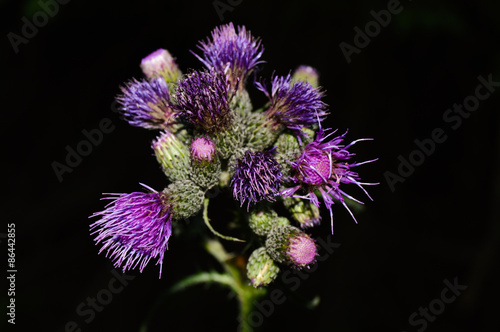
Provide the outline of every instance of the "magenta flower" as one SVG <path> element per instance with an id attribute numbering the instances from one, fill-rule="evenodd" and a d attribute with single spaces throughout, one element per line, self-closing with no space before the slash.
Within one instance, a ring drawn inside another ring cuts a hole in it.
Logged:
<path id="1" fill-rule="evenodd" d="M 287 259 L 294 265 L 300 268 L 312 264 L 316 261 L 317 251 L 316 245 L 314 240 L 310 236 L 305 233 L 298 233 L 290 238 L 289 241 L 286 252 Z"/>
<path id="2" fill-rule="evenodd" d="M 298 183 L 295 187 L 285 189 L 280 193 L 284 196 L 291 196 L 308 199 L 316 206 L 321 206 L 315 191 L 320 193 L 325 205 L 330 212 L 333 234 L 333 219 L 332 206 L 335 200 L 339 201 L 349 212 L 356 223 L 356 219 L 344 201 L 344 196 L 359 203 L 364 203 L 352 197 L 343 191 L 343 184 L 354 183 L 363 190 L 370 200 L 372 200 L 368 193 L 363 187 L 363 185 L 374 185 L 379 183 L 367 183 L 361 182 L 357 172 L 352 171 L 353 167 L 372 162 L 378 159 L 349 164 L 347 161 L 354 155 L 347 150 L 357 142 L 372 139 L 358 139 L 345 146 L 341 144 L 344 139 L 345 134 L 336 137 L 327 142 L 326 139 L 336 131 L 325 136 L 325 130 L 320 129 L 314 141 L 306 145 L 302 153 L 298 159 L 291 163 L 295 173 L 292 177 L 293 182 Z M 308 193 L 304 196 L 294 195 L 300 188 Z"/>
<path id="3" fill-rule="evenodd" d="M 90 226 L 92 234 L 98 234 L 95 239 L 96 244 L 103 243 L 99 253 L 106 251 L 106 257 L 110 257 L 114 262 L 115 267 L 123 267 L 123 272 L 139 267 L 141 273 L 151 259 L 157 259 L 156 265 L 160 264 L 160 279 L 164 254 L 168 247 L 168 241 L 172 232 L 172 215 L 167 195 L 162 192 L 158 192 L 151 188 L 144 185 L 151 193 L 135 192 L 124 194 L 110 194 L 102 199 L 113 199 L 111 203 L 107 204 L 104 211 L 95 213 L 90 217 L 102 217 Z"/>
<path id="4" fill-rule="evenodd" d="M 214 159 L 216 151 L 216 146 L 214 142 L 210 138 L 206 137 L 198 137 L 192 141 L 191 146 L 191 157 L 197 161 L 211 161 Z"/>

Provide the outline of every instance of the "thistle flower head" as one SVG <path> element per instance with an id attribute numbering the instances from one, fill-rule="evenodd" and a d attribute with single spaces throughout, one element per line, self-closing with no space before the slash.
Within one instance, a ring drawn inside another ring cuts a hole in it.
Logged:
<path id="1" fill-rule="evenodd" d="M 144 80 L 139 81 L 135 79 L 128 82 L 125 86 L 121 88 L 122 94 L 117 97 L 117 101 L 122 105 L 122 113 L 126 121 L 133 126 L 151 129 L 163 129 L 174 123 L 174 111 L 170 105 L 170 97 L 168 87 L 164 79 L 157 78 L 150 81 Z"/>
<path id="2" fill-rule="evenodd" d="M 304 135 L 302 129 L 316 124 L 320 121 L 327 115 L 326 108 L 327 105 L 321 101 L 322 93 L 316 88 L 312 87 L 309 83 L 301 81 L 292 82 L 290 74 L 285 77 L 281 76 L 274 76 L 272 83 L 271 91 L 270 93 L 263 82 L 256 82 L 257 88 L 266 94 L 270 101 L 270 106 L 266 111 L 266 115 L 275 123 L 280 124 L 293 131 L 300 136 Z"/>
<path id="3" fill-rule="evenodd" d="M 342 203 L 344 207 L 348 210 L 354 220 L 356 220 L 344 201 L 344 196 L 359 203 L 363 203 L 347 194 L 342 190 L 341 185 L 344 184 L 354 183 L 364 191 L 367 196 L 372 199 L 362 185 L 373 185 L 377 183 L 367 183 L 361 182 L 358 173 L 354 172 L 351 168 L 377 160 L 377 159 L 350 164 L 346 161 L 355 155 L 347 150 L 357 142 L 371 139 L 358 139 L 345 146 L 341 144 L 344 140 L 345 134 L 336 137 L 327 142 L 326 140 L 332 133 L 325 135 L 325 130 L 320 129 L 316 136 L 315 140 L 306 145 L 302 153 L 298 159 L 292 163 L 292 167 L 295 172 L 293 178 L 294 182 L 300 183 L 294 187 L 283 190 L 282 193 L 285 196 L 292 196 L 297 190 L 301 188 L 308 192 L 306 197 L 295 195 L 294 197 L 304 198 L 308 199 L 319 208 L 320 204 L 316 192 L 320 193 L 327 208 L 330 212 L 332 223 L 332 234 L 333 232 L 333 225 L 332 206 L 336 200 Z"/>
<path id="4" fill-rule="evenodd" d="M 229 105 L 230 101 L 234 94 L 229 94 L 227 81 L 225 76 L 214 71 L 204 71 L 202 72 L 194 71 L 179 82 L 175 95 L 177 104 L 176 109 L 179 109 L 179 115 L 183 116 L 195 126 L 204 130 L 209 133 L 216 133 L 224 130 L 230 125 L 233 115 Z"/>
<path id="5" fill-rule="evenodd" d="M 218 72 L 227 75 L 232 89 L 235 89 L 238 85 L 241 90 L 245 81 L 248 76 L 261 61 L 259 60 L 263 52 L 263 48 L 259 39 L 253 37 L 249 31 L 243 26 L 239 26 L 237 33 L 234 24 L 230 23 L 216 28 L 211 33 L 213 39 L 208 38 L 207 41 L 200 41 L 198 47 L 203 53 L 202 57 L 192 52 L 208 69 L 214 69 Z"/>
<path id="6" fill-rule="evenodd" d="M 242 206 L 246 201 L 248 210 L 250 203 L 255 203 L 262 200 L 273 201 L 275 200 L 274 196 L 278 193 L 280 188 L 282 176 L 278 162 L 273 158 L 273 149 L 265 152 L 253 152 L 249 150 L 240 158 L 236 162 L 234 174 L 231 181 L 231 185 L 234 198 L 239 201 Z"/>
<path id="7" fill-rule="evenodd" d="M 280 263 L 288 264 L 300 268 L 313 264 L 317 255 L 317 248 L 314 240 L 310 236 L 294 226 L 286 225 L 280 225 L 282 226 L 277 226 L 272 229 L 265 243 L 266 249 L 272 259 Z"/>
<path id="8" fill-rule="evenodd" d="M 158 49 L 142 59 L 140 67 L 147 78 L 151 79 L 161 77 L 163 77 L 167 83 L 176 82 L 180 78 L 182 74 L 177 65 L 174 59 L 168 51 L 164 49 Z"/>
<path id="9" fill-rule="evenodd" d="M 289 242 L 287 248 L 286 254 L 294 265 L 299 267 L 303 267 L 308 265 L 314 263 L 315 259 L 317 255 L 317 250 L 315 242 L 310 236 L 305 233 L 299 233 L 289 238 Z"/>
<path id="10" fill-rule="evenodd" d="M 106 206 L 105 210 L 94 214 L 90 217 L 98 217 L 102 218 L 91 225 L 92 234 L 98 234 L 95 239 L 96 244 L 103 243 L 99 253 L 105 251 L 114 262 L 114 267 L 122 267 L 124 272 L 138 267 L 141 273 L 151 259 L 157 259 L 156 265 L 160 264 L 160 277 L 161 279 L 162 264 L 165 252 L 168 246 L 168 241 L 172 232 L 172 216 L 168 196 L 162 192 L 158 193 L 154 189 L 144 186 L 152 191 L 148 193 L 136 192 L 125 194 L 109 194 L 104 199 L 114 200 Z"/>
<path id="11" fill-rule="evenodd" d="M 191 155 L 194 160 L 199 161 L 208 161 L 208 162 L 212 161 L 215 155 L 216 151 L 216 146 L 214 142 L 210 138 L 206 137 L 198 137 L 193 140 L 191 144 Z"/>

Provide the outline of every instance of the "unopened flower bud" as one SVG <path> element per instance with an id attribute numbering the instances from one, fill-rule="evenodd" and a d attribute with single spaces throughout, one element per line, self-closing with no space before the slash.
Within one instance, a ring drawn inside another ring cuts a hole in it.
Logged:
<path id="1" fill-rule="evenodd" d="M 191 142 L 191 162 L 193 173 L 193 181 L 206 191 L 216 185 L 219 181 L 221 170 L 221 165 L 216 152 L 216 145 L 209 137 L 198 137 Z"/>
<path id="2" fill-rule="evenodd" d="M 262 247 L 253 251 L 248 261 L 247 266 L 247 276 L 251 283 L 255 287 L 266 286 L 276 279 L 279 272 L 279 268 L 266 251 L 266 247 Z"/>
<path id="3" fill-rule="evenodd" d="M 306 228 L 314 226 L 319 224 L 321 220 L 320 212 L 318 207 L 311 203 L 303 200 L 299 198 L 291 197 L 283 197 L 283 201 L 284 205 L 288 208 L 295 220 L 299 222 L 301 228 Z"/>
<path id="4" fill-rule="evenodd" d="M 292 79 L 292 81 L 300 81 L 307 82 L 313 86 L 315 88 L 317 88 L 319 84 L 319 74 L 315 68 L 308 66 L 302 65 L 297 68 L 293 74 Z"/>
<path id="5" fill-rule="evenodd" d="M 186 219 L 194 215 L 200 211 L 202 207 L 204 198 L 204 192 L 196 184 L 189 180 L 185 179 L 170 184 L 164 191 L 170 198 L 174 220 Z"/>
<path id="6" fill-rule="evenodd" d="M 287 218 L 279 217 L 277 213 L 273 210 L 269 209 L 265 209 L 258 211 L 252 211 L 249 217 L 249 226 L 257 235 L 262 236 L 267 236 L 271 229 L 275 226 L 289 225 L 290 223 Z"/>
<path id="7" fill-rule="evenodd" d="M 190 165 L 189 161 L 190 155 L 188 147 L 178 139 L 175 135 L 168 131 L 165 131 L 153 141 L 152 145 L 155 155 L 165 174 L 171 181 L 185 179 L 189 177 Z"/>
<path id="8" fill-rule="evenodd" d="M 281 226 L 273 227 L 265 243 L 267 252 L 268 252 L 272 259 L 279 263 L 293 265 L 298 268 L 304 267 L 314 263 L 317 255 L 317 250 L 315 242 L 310 236 L 294 226 L 285 225 L 287 226 Z"/>
<path id="9" fill-rule="evenodd" d="M 163 77 L 167 83 L 173 83 L 177 82 L 180 78 L 182 74 L 177 65 L 174 59 L 168 51 L 164 49 L 158 49 L 142 59 L 141 64 L 141 68 L 146 77 L 150 79 L 159 77 Z"/>

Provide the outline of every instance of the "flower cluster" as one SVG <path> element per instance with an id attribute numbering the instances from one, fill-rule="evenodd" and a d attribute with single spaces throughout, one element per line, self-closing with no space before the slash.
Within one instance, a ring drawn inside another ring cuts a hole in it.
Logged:
<path id="1" fill-rule="evenodd" d="M 347 184 L 355 184 L 368 195 L 363 186 L 373 184 L 362 182 L 353 168 L 368 162 L 348 162 L 354 155 L 349 149 L 364 138 L 343 146 L 345 134 L 335 137 L 329 129 L 323 129 L 322 122 L 328 114 L 328 105 L 322 101 L 325 92 L 318 86 L 318 72 L 312 67 L 300 66 L 294 73 L 271 77 L 270 89 L 262 78 L 248 86 L 250 74 L 257 74 L 258 65 L 262 63 L 263 48 L 259 38 L 255 38 L 245 27 L 236 27 L 231 23 L 215 28 L 209 39 L 198 44 L 201 54 L 193 53 L 205 68 L 201 70 L 190 69 L 186 75 L 180 71 L 173 56 L 166 50 L 160 49 L 146 56 L 140 63 L 145 78 L 131 80 L 123 86 L 117 99 L 122 107 L 122 117 L 132 125 L 160 132 L 150 145 L 168 184 L 161 193 L 145 185 L 147 192 L 134 192 L 127 194 L 109 194 L 104 198 L 113 200 L 103 211 L 91 215 L 99 219 L 90 225 L 91 233 L 103 252 L 125 271 L 138 267 L 140 273 L 152 258 L 160 267 L 160 274 L 172 229 L 188 218 L 200 216 L 202 209 L 206 209 L 213 188 L 239 203 L 236 222 L 249 223 L 241 237 L 256 246 L 247 259 L 247 277 L 254 287 L 267 286 L 285 267 L 306 268 L 316 262 L 317 250 L 315 241 L 305 230 L 321 223 L 320 207 L 325 206 L 330 212 L 333 233 L 333 205 L 337 201 L 350 211 L 345 198 L 361 203 L 344 191 Z M 252 86 L 270 99 L 264 108 L 254 109 L 248 92 Z M 212 228 L 205 210 L 202 216 L 214 234 L 226 238 Z"/>

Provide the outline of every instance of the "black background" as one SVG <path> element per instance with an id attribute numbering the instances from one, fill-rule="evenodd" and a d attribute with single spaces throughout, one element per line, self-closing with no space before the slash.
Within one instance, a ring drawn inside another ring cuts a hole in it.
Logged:
<path id="1" fill-rule="evenodd" d="M 499 3 L 494 1 L 402 1 L 403 10 L 348 63 L 339 46 L 342 41 L 353 45 L 354 27 L 362 28 L 373 19 L 369 11 L 386 9 L 388 1 L 234 1 L 233 10 L 224 12 L 222 22 L 211 1 L 112 1 L 94 2 L 73 0 L 61 7 L 16 54 L 6 35 L 10 32 L 21 35 L 24 16 L 30 20 L 41 8 L 37 1 L 0 1 L 2 36 L 1 65 L 2 107 L 2 224 L 1 233 L 7 233 L 7 223 L 16 223 L 16 262 L 18 270 L 16 288 L 16 329 L 63 331 L 68 321 L 75 321 L 83 331 L 137 331 L 163 292 L 189 273 L 218 267 L 194 241 L 180 233 L 172 237 L 164 261 L 162 280 L 158 280 L 158 268 L 151 263 L 142 274 L 133 271 L 134 278 L 89 324 L 75 311 L 79 304 L 108 286 L 113 266 L 103 255 L 98 255 L 88 230 L 89 215 L 104 208 L 100 193 L 140 191 L 139 181 L 160 190 L 167 184 L 150 150 L 150 142 L 157 133 L 130 126 L 111 110 L 113 99 L 124 81 L 141 75 L 139 60 L 159 47 L 169 49 L 184 72 L 201 66 L 189 51 L 216 26 L 230 21 L 244 25 L 263 40 L 265 65 L 259 75 L 268 79 L 274 71 L 282 76 L 302 63 L 318 68 L 331 113 L 325 125 L 343 131 L 349 128 L 348 140 L 371 136 L 375 141 L 360 143 L 353 148 L 360 161 L 379 157 L 379 161 L 358 168 L 364 181 L 381 183 L 368 189 L 374 200 L 357 213 L 357 226 L 341 206 L 334 206 L 335 234 L 331 240 L 341 246 L 299 285 L 298 296 L 310 300 L 319 295 L 322 301 L 313 311 L 291 298 L 276 307 L 261 330 L 360 331 L 417 331 L 408 321 L 411 314 L 440 296 L 445 279 L 469 286 L 465 291 L 425 328 L 429 331 L 500 331 L 498 318 L 500 218 L 495 205 L 499 200 L 499 90 L 494 93 L 454 131 L 442 118 L 446 110 L 474 93 L 480 75 L 500 81 L 500 48 Z M 226 288 L 200 286 L 163 299 L 153 317 L 150 331 L 236 331 L 237 302 Z M 114 128 L 60 183 L 51 166 L 54 161 L 64 163 L 67 145 L 74 148 L 84 137 L 81 130 L 96 129 L 102 119 L 109 118 Z M 430 138 L 434 128 L 443 128 L 448 138 L 402 183 L 397 183 L 393 192 L 384 177 L 387 171 L 397 174 L 400 154 L 406 159 L 417 148 L 413 140 Z M 329 217 L 325 209 L 323 224 L 312 231 L 313 236 L 326 239 L 330 233 Z M 259 106 L 266 100 L 252 87 L 253 104 Z M 222 224 L 215 205 L 210 215 L 216 226 Z M 353 187 L 345 190 L 364 201 L 363 193 Z M 1 303 L 5 309 L 7 284 L 2 282 Z M 2 237 L 1 250 L 7 252 L 6 240 Z"/>

